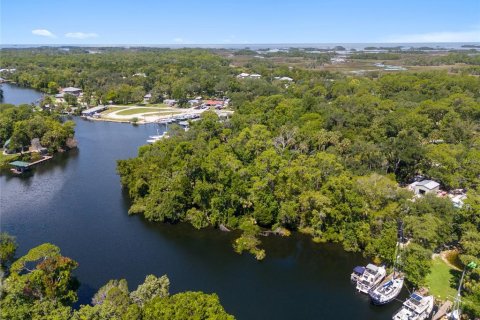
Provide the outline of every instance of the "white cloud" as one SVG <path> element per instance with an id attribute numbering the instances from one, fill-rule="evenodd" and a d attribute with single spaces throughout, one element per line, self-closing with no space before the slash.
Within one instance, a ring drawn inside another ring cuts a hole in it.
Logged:
<path id="1" fill-rule="evenodd" d="M 478 29 L 467 31 L 453 31 L 435 32 L 414 34 L 398 35 L 394 35 L 387 38 L 385 42 L 409 43 L 420 42 L 420 43 L 431 42 L 480 42 L 480 28 L 476 28 Z"/>
<path id="2" fill-rule="evenodd" d="M 182 44 L 180 43 L 185 43 L 185 40 L 182 38 L 178 37 L 173 39 L 174 43 L 177 43 Z"/>
<path id="3" fill-rule="evenodd" d="M 34 29 L 33 31 L 32 29 L 32 34 L 45 37 L 56 38 L 56 35 L 49 31 L 50 30 L 42 29 Z"/>
<path id="4" fill-rule="evenodd" d="M 65 34 L 65 37 L 69 38 L 82 39 L 95 38 L 99 37 L 99 35 L 95 33 L 74 32 L 70 32 Z"/>

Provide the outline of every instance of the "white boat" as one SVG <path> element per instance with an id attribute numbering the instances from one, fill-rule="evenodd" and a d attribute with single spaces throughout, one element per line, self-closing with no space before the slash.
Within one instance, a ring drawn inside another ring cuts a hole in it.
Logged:
<path id="1" fill-rule="evenodd" d="M 418 293 L 413 293 L 408 300 L 404 302 L 402 308 L 391 318 L 394 320 L 424 320 L 429 318 L 434 306 L 434 296 L 424 296 Z"/>
<path id="2" fill-rule="evenodd" d="M 367 294 L 370 290 L 374 288 L 385 278 L 386 274 L 386 269 L 382 266 L 379 267 L 372 264 L 368 264 L 365 269 L 364 273 L 359 277 L 357 282 L 356 289 L 360 292 Z"/>
<path id="3" fill-rule="evenodd" d="M 149 136 L 149 140 L 148 138 L 147 140 L 148 143 L 153 143 L 160 140 L 167 138 L 169 138 L 169 136 L 166 131 L 161 134 L 158 134 L 158 129 L 157 131 L 157 135 L 155 135 Z"/>
<path id="4" fill-rule="evenodd" d="M 361 266 L 356 266 L 353 270 L 351 274 L 351 282 L 356 283 L 358 280 L 363 274 L 365 270 L 365 267 Z"/>
<path id="5" fill-rule="evenodd" d="M 377 305 L 381 305 L 386 304 L 390 302 L 396 298 L 400 293 L 403 287 L 404 279 L 404 275 L 397 275 L 395 271 L 391 276 L 387 277 L 387 280 L 382 283 L 373 290 L 370 291 L 369 294 L 373 303 Z"/>

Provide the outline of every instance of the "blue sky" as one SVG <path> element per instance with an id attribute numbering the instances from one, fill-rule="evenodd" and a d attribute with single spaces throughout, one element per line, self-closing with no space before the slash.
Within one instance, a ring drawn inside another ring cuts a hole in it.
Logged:
<path id="1" fill-rule="evenodd" d="M 204 1 L 182 0 L 171 1 L 153 0 L 0 0 L 1 44 L 193 44 L 266 43 L 331 43 L 394 42 L 480 42 L 480 0 L 382 0 L 314 0 L 276 1 L 270 0 Z"/>

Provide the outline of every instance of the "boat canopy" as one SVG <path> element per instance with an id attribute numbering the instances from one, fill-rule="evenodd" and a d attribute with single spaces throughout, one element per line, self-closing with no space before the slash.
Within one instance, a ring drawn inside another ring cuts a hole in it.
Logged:
<path id="1" fill-rule="evenodd" d="M 368 264 L 366 268 L 370 270 L 371 271 L 375 272 L 375 274 L 378 270 L 378 267 L 372 264 Z"/>
<path id="2" fill-rule="evenodd" d="M 363 274 L 365 270 L 365 267 L 361 266 L 356 266 L 353 270 L 354 272 L 359 274 Z"/>

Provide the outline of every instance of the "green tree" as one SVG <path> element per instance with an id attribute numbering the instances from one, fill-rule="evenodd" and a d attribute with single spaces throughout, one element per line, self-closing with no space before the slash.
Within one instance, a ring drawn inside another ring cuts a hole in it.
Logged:
<path id="1" fill-rule="evenodd" d="M 219 320 L 228 319 L 234 319 L 234 317 L 228 314 L 221 305 L 218 296 L 214 294 L 207 294 L 200 292 L 186 292 L 167 297 L 156 297 L 145 305 L 143 319 L 147 320 L 160 319 L 167 319 L 172 320 L 179 319 L 215 319 Z"/>
<path id="2" fill-rule="evenodd" d="M 4 272 L 5 271 L 6 271 L 9 265 L 13 262 L 18 245 L 17 245 L 15 237 L 12 236 L 7 233 L 3 232 L 1 233 L 0 234 L 0 265 Z"/>
<path id="3" fill-rule="evenodd" d="M 422 286 L 425 282 L 425 278 L 430 272 L 432 261 L 431 259 L 432 251 L 424 248 L 419 245 L 414 243 L 410 243 L 405 250 L 403 264 L 403 269 L 402 269 L 406 276 L 407 281 L 413 285 L 417 287 Z"/>

